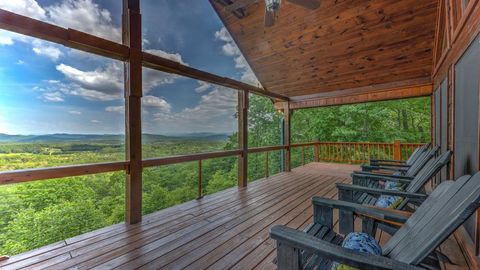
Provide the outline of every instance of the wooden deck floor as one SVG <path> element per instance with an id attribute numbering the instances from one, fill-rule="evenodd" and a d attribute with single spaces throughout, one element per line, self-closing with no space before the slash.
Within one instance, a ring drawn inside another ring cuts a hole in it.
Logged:
<path id="1" fill-rule="evenodd" d="M 0 263 L 0 269 L 174 269 L 275 269 L 272 259 L 275 255 L 274 242 L 268 237 L 268 230 L 274 224 L 285 224 L 290 227 L 301 229 L 311 222 L 312 215 L 311 196 L 336 197 L 335 182 L 349 182 L 349 174 L 358 166 L 323 163 L 312 163 L 287 173 L 275 175 L 266 180 L 260 180 L 249 184 L 248 188 L 242 189 L 234 188 L 145 216 L 141 224 L 133 225 L 119 224 L 69 239 L 35 250 L 15 256 L 6 261 Z M 383 242 L 387 240 L 386 236 L 378 235 L 379 240 Z M 461 269 L 462 263 L 457 261 Z M 455 247 L 449 247 L 455 251 Z"/>

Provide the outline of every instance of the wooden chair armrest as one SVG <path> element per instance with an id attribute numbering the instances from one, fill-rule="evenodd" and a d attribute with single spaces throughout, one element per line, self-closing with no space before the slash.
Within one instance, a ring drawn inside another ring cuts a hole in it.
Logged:
<path id="1" fill-rule="evenodd" d="M 352 212 L 358 215 L 367 216 L 375 219 L 388 221 L 400 223 L 405 223 L 408 218 L 404 215 L 400 214 L 380 208 L 376 208 L 368 207 L 363 205 L 345 201 L 337 200 L 330 199 L 321 197 L 312 197 L 312 203 L 314 206 L 329 207 L 327 208 L 338 209 L 344 211 Z"/>
<path id="2" fill-rule="evenodd" d="M 402 191 L 394 190 L 383 189 L 371 188 L 363 186 L 347 184 L 337 183 L 336 185 L 338 190 L 347 190 L 367 193 L 369 194 L 380 195 L 384 195 L 397 196 L 407 198 L 412 201 L 423 202 L 428 196 L 424 194 L 418 193 L 414 193 Z"/>
<path id="3" fill-rule="evenodd" d="M 323 258 L 331 260 L 354 267 L 362 269 L 421 269 L 421 268 L 401 262 L 382 256 L 363 253 L 332 244 L 300 231 L 295 230 L 282 225 L 275 225 L 270 230 L 270 236 L 277 241 L 277 251 L 278 257 L 277 266 L 279 270 L 295 270 L 300 269 L 300 250 L 304 250 L 315 254 Z"/>
<path id="4" fill-rule="evenodd" d="M 377 170 L 394 171 L 392 172 L 401 171 L 406 171 L 411 167 L 407 165 L 393 165 L 395 164 L 389 165 L 384 164 L 380 165 L 361 165 L 362 171 L 363 172 L 370 172 L 365 170 Z"/>
<path id="5" fill-rule="evenodd" d="M 373 216 L 366 214 L 362 214 L 361 216 L 368 218 L 370 218 L 378 222 L 386 223 L 387 224 L 392 225 L 398 228 L 402 226 L 405 222 L 401 222 L 388 220 L 382 219 L 378 217 Z M 385 212 L 390 212 L 393 214 L 404 216 L 408 219 L 413 213 L 405 211 L 388 208 L 381 208 L 374 206 L 365 206 L 375 209 L 381 209 L 387 211 Z"/>
<path id="6" fill-rule="evenodd" d="M 400 175 L 388 175 L 379 173 L 375 173 L 362 171 L 355 171 L 352 173 L 352 177 L 354 176 L 368 178 L 390 177 L 395 178 L 409 180 L 411 180 L 415 177 L 410 176 Z"/>
<path id="7" fill-rule="evenodd" d="M 412 179 L 403 178 L 403 177 L 383 175 L 382 176 L 376 175 L 360 175 L 354 174 L 353 176 L 352 174 L 352 179 L 355 183 L 355 180 L 362 179 L 367 179 L 371 181 L 392 181 L 404 184 L 408 184 L 410 183 Z"/>
<path id="8" fill-rule="evenodd" d="M 374 162 L 375 163 L 379 163 L 383 162 L 388 163 L 396 163 L 405 164 L 405 161 L 403 160 L 397 160 L 381 159 L 370 159 L 370 163 Z"/>

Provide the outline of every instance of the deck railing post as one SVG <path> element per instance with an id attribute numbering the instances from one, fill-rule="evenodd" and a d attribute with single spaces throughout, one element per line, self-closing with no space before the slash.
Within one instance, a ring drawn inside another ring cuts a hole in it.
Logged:
<path id="1" fill-rule="evenodd" d="M 198 194 L 197 199 L 201 199 L 203 196 L 202 178 L 202 159 L 198 160 Z"/>
<path id="2" fill-rule="evenodd" d="M 305 164 L 305 148 L 303 145 L 301 148 L 301 163 L 303 167 Z"/>
<path id="3" fill-rule="evenodd" d="M 289 102 L 287 101 L 283 103 L 284 107 L 284 112 L 283 110 L 284 116 L 284 122 L 283 120 L 284 126 L 283 130 L 284 142 L 286 148 L 284 152 L 284 171 L 286 172 L 290 172 L 291 170 L 291 145 L 290 128 L 291 112 L 289 106 Z"/>
<path id="4" fill-rule="evenodd" d="M 400 140 L 395 140 L 393 146 L 394 150 L 393 148 L 393 153 L 394 157 L 392 157 L 396 160 L 400 160 L 402 159 L 401 150 L 401 144 Z"/>
<path id="5" fill-rule="evenodd" d="M 126 159 L 130 161 L 130 165 L 127 171 L 126 182 L 125 215 L 126 223 L 133 224 L 140 222 L 142 218 L 142 150 L 141 106 L 142 90 L 142 46 L 141 42 L 142 38 L 141 25 L 140 5 L 139 0 L 123 0 L 123 43 L 130 48 L 129 58 L 125 63 L 125 105 L 126 115 L 125 119 Z"/>
<path id="6" fill-rule="evenodd" d="M 248 118 L 249 96 L 249 91 L 239 91 L 238 96 L 238 138 L 239 148 L 242 152 L 239 158 L 238 167 L 238 187 L 247 187 L 248 177 Z"/>
<path id="7" fill-rule="evenodd" d="M 319 140 L 316 140 L 314 146 L 314 160 L 315 162 L 319 162 L 320 160 L 320 144 Z"/>
<path id="8" fill-rule="evenodd" d="M 267 151 L 263 154 L 265 154 L 265 178 L 268 178 L 269 176 L 269 151 Z"/>

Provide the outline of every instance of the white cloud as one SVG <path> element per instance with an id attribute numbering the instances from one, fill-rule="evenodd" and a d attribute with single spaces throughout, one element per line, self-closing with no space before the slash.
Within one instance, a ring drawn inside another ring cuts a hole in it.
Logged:
<path id="1" fill-rule="evenodd" d="M 158 109 L 162 112 L 163 112 L 167 113 L 171 111 L 171 106 L 167 101 L 162 98 L 153 96 L 144 96 L 142 99 L 142 105 L 148 107 L 154 107 Z"/>
<path id="2" fill-rule="evenodd" d="M 193 107 L 186 108 L 177 113 L 169 113 L 161 112 L 153 114 L 152 122 L 146 125 L 153 130 L 148 132 L 168 133 L 170 131 L 174 130 L 177 132 L 189 132 L 193 131 L 202 132 L 231 132 L 235 130 L 237 124 L 235 120 L 237 91 L 221 87 L 216 87 L 214 90 L 202 96 L 198 104 Z"/>
<path id="3" fill-rule="evenodd" d="M 33 38 L 19 34 L 0 29 L 0 46 L 7 46 L 12 45 L 16 42 L 15 41 L 25 42 L 30 42 L 34 40 Z"/>
<path id="4" fill-rule="evenodd" d="M 91 0 L 64 0 L 62 2 L 45 8 L 49 21 L 60 26 L 74 29 L 105 38 L 117 42 L 121 42 L 121 31 L 120 27 L 116 27 L 113 23 L 110 12 L 107 10 L 102 8 Z"/>
<path id="5" fill-rule="evenodd" d="M 178 79 L 183 78 L 177 75 L 163 72 L 151 69 L 143 69 L 143 88 L 144 94 L 148 93 L 154 88 L 161 85 L 169 84 L 173 84 L 177 78 Z M 183 64 L 188 66 L 188 64 L 183 61 L 182 56 L 178 53 L 169 53 L 161 50 L 153 49 L 147 49 L 146 52 Z"/>
<path id="6" fill-rule="evenodd" d="M 45 101 L 56 102 L 63 102 L 64 100 L 63 96 L 61 92 L 44 92 L 42 96 Z"/>
<path id="7" fill-rule="evenodd" d="M 83 71 L 73 67 L 66 65 L 62 63 L 56 67 L 71 83 L 68 85 L 63 85 L 62 90 L 65 94 L 68 94 L 82 97 L 88 100 L 98 100 L 103 101 L 121 99 L 123 96 L 123 69 L 120 63 L 111 63 L 103 68 L 98 68 L 93 71 Z"/>
<path id="8" fill-rule="evenodd" d="M 41 20 L 46 20 L 46 13 L 44 9 L 34 0 L 5 0 L 0 2 L 0 8 L 5 10 L 19 14 L 25 16 L 30 17 Z"/>
<path id="9" fill-rule="evenodd" d="M 113 112 L 123 114 L 125 113 L 125 107 L 123 106 L 109 106 L 105 108 L 105 111 L 109 112 Z"/>
<path id="10" fill-rule="evenodd" d="M 198 81 L 199 86 L 196 89 L 195 87 L 195 92 L 200 93 L 204 92 L 212 87 L 213 86 L 209 83 L 202 81 Z"/>
<path id="11" fill-rule="evenodd" d="M 145 51 L 151 54 L 165 58 L 180 63 L 184 65 L 189 65 L 183 61 L 182 56 L 178 53 L 169 53 L 162 50 L 154 49 L 147 49 Z"/>
<path id="12" fill-rule="evenodd" d="M 54 61 L 57 61 L 63 54 L 61 50 L 58 47 L 47 45 L 43 42 L 39 40 L 35 40 L 32 42 L 33 46 L 32 50 L 38 55 L 42 55 L 47 57 Z"/>
<path id="13" fill-rule="evenodd" d="M 104 67 L 99 67 L 92 71 L 85 71 L 62 63 L 57 65 L 56 69 L 63 74 L 70 83 L 67 87 L 63 87 L 63 92 L 67 94 L 79 96 L 89 100 L 99 100 L 103 101 L 121 99 L 123 98 L 124 84 L 123 78 L 124 74 L 123 63 L 115 61 L 108 64 Z M 161 85 L 169 84 L 173 84 L 176 79 L 182 78 L 176 75 L 162 72 L 150 69 L 143 69 L 143 90 L 144 94 L 148 94 L 152 89 Z M 172 59 L 177 59 L 183 63 L 182 57 L 178 54 L 171 54 L 163 52 L 163 56 Z M 155 54 L 161 54 L 160 50 L 156 50 Z"/>
<path id="14" fill-rule="evenodd" d="M 86 89 L 98 91 L 103 93 L 112 94 L 117 94 L 123 91 L 123 70 L 120 64 L 111 63 L 104 68 L 98 68 L 93 71 L 83 71 L 67 65 L 63 64 L 57 65 L 56 69 L 62 73 L 71 81 L 78 84 Z"/>
<path id="15" fill-rule="evenodd" d="M 110 13 L 107 9 L 103 9 L 91 0 L 64 0 L 49 6 L 44 7 L 40 6 L 36 0 L 4 0 L 0 2 L 0 8 L 22 15 L 64 27 L 81 31 L 117 42 L 121 43 L 121 27 L 114 24 Z M 13 45 L 15 41 L 30 42 L 35 39 L 6 31 L 0 31 L 0 45 Z M 38 47 L 34 48 L 35 53 L 42 55 L 54 56 L 52 59 L 56 60 L 60 46 L 53 45 L 42 49 Z"/>
<path id="16" fill-rule="evenodd" d="M 83 112 L 72 110 L 68 111 L 69 114 L 76 115 L 81 115 L 82 113 Z"/>
<path id="17" fill-rule="evenodd" d="M 22 60 L 20 59 L 18 60 L 17 60 L 16 64 L 19 65 L 23 65 L 26 63 Z"/>
<path id="18" fill-rule="evenodd" d="M 14 43 L 13 39 L 11 37 L 4 35 L 4 31 L 1 31 L 0 34 L 0 45 L 13 45 Z"/>
<path id="19" fill-rule="evenodd" d="M 241 53 L 241 52 L 231 36 L 225 27 L 222 27 L 221 29 L 215 32 L 215 38 L 226 43 L 222 47 L 222 51 L 225 55 L 230 56 L 234 58 L 235 66 L 238 69 L 242 71 L 241 80 L 244 82 L 254 85 L 260 85 L 260 83 L 251 69 L 246 60 Z"/>
<path id="20" fill-rule="evenodd" d="M 101 123 L 101 121 L 94 119 L 89 122 L 93 123 Z"/>

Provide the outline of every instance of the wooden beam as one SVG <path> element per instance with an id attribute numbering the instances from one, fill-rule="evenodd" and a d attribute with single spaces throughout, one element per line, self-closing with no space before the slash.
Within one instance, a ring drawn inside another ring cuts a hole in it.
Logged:
<path id="1" fill-rule="evenodd" d="M 238 163 L 238 187 L 246 187 L 248 180 L 248 118 L 249 96 L 249 91 L 239 91 L 238 96 L 238 140 L 239 148 L 241 152 Z"/>
<path id="2" fill-rule="evenodd" d="M 126 177 L 125 219 L 127 223 L 132 224 L 140 222 L 142 218 L 142 141 L 141 114 L 142 82 L 142 55 L 141 51 L 142 47 L 141 19 L 139 3 L 140 0 L 123 0 L 123 43 L 130 48 L 129 60 L 125 63 L 125 87 L 126 115 L 125 119 L 126 133 L 126 157 L 130 162 L 130 170 Z"/>
<path id="3" fill-rule="evenodd" d="M 431 95 L 433 90 L 432 84 L 417 85 L 405 87 L 389 89 L 365 91 L 361 90 L 358 94 L 351 90 L 353 89 L 345 90 L 348 95 L 342 95 L 341 90 L 337 96 L 333 96 L 314 98 L 310 96 L 306 98 L 302 97 L 292 97 L 290 102 L 290 109 L 298 109 L 305 108 L 329 106 L 362 103 L 376 101 L 380 101 L 400 99 L 425 96 Z M 277 103 L 275 108 L 281 109 L 283 103 Z"/>
<path id="4" fill-rule="evenodd" d="M 250 148 L 248 149 L 248 153 L 257 153 L 264 152 L 275 151 L 285 149 L 288 147 L 284 145 L 279 145 L 277 146 L 270 146 L 264 147 Z"/>
<path id="5" fill-rule="evenodd" d="M 129 47 L 125 43 L 121 44 L 79 31 L 54 25 L 1 9 L 0 10 L 0 29 L 6 30 L 42 39 L 87 52 L 115 59 L 124 61 L 129 58 Z M 268 91 L 262 88 L 253 86 L 236 80 L 220 76 L 184 65 L 166 58 L 143 52 L 142 57 L 142 64 L 146 67 L 170 73 L 172 73 L 196 79 L 239 90 L 247 90 L 253 93 L 279 100 L 288 100 L 288 97 Z"/>
<path id="6" fill-rule="evenodd" d="M 167 157 L 162 158 L 146 159 L 142 161 L 143 167 L 150 167 L 168 165 L 176 164 L 180 163 L 196 161 L 209 159 L 241 155 L 243 150 L 229 150 L 231 151 L 226 151 L 214 152 L 204 153 L 189 155 L 183 155 Z"/>
<path id="7" fill-rule="evenodd" d="M 200 70 L 188 66 L 175 61 L 145 52 L 143 52 L 143 65 L 149 68 L 161 71 L 180 75 L 199 80 L 242 91 L 248 91 L 260 95 L 272 98 L 278 100 L 288 100 L 288 97 L 265 90 L 262 88 L 257 87 L 225 77 L 224 77 Z"/>
<path id="8" fill-rule="evenodd" d="M 120 60 L 125 60 L 128 58 L 129 50 L 127 46 L 82 32 L 76 30 L 64 28 L 34 19 L 1 9 L 0 10 L 0 28 L 6 30 L 33 37 L 45 40 L 87 52 Z"/>
<path id="9" fill-rule="evenodd" d="M 0 172 L 0 185 L 27 182 L 32 181 L 67 177 L 85 175 L 118 171 L 127 170 L 130 162 L 124 161 L 122 162 L 102 163 L 78 165 L 36 169 L 18 170 L 12 171 Z"/>
<path id="10" fill-rule="evenodd" d="M 291 171 L 291 121 L 291 117 L 290 102 L 284 102 L 283 105 L 283 113 L 284 117 L 283 126 L 284 124 L 283 130 L 284 144 L 286 148 L 284 152 L 284 171 L 289 172 Z"/>

